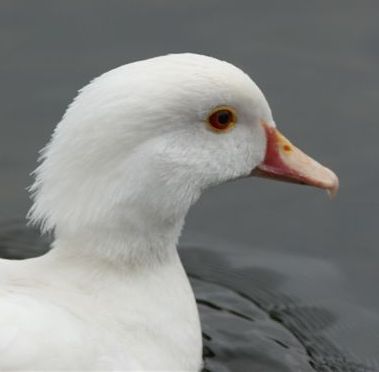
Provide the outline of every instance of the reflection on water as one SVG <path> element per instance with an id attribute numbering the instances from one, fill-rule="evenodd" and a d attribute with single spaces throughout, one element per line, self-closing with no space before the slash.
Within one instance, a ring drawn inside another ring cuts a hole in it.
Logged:
<path id="1" fill-rule="evenodd" d="M 31 228 L 27 228 L 21 221 L 8 221 L 10 222 L 0 224 L 0 257 L 10 259 L 21 259 L 35 257 L 43 254 L 48 251 L 48 240 L 40 235 L 37 231 Z"/>
<path id="2" fill-rule="evenodd" d="M 341 328 L 346 327 L 340 320 L 336 312 L 325 307 L 303 305 L 302 300 L 281 293 L 281 284 L 286 281 L 284 275 L 269 268 L 256 267 L 240 268 L 232 267 L 224 257 L 210 249 L 185 247 L 181 252 L 184 263 L 191 276 L 199 306 L 204 333 L 206 371 L 246 371 L 247 366 L 254 371 L 265 371 L 269 372 L 280 371 L 338 371 L 342 372 L 379 371 L 377 367 L 370 365 L 340 348 L 327 337 L 328 331 L 336 326 Z"/>
<path id="3" fill-rule="evenodd" d="M 257 265 L 245 264 L 244 258 L 235 253 L 233 258 L 210 248 L 185 246 L 179 251 L 193 286 L 199 308 L 202 325 L 204 346 L 204 372 L 244 372 L 248 371 L 265 372 L 306 372 L 310 371 L 331 372 L 359 372 L 378 371 L 376 359 L 360 357 L 340 347 L 336 340 L 340 340 L 345 345 L 354 342 L 354 322 L 344 320 L 345 313 L 364 314 L 343 303 L 331 301 L 316 305 L 309 303 L 309 296 L 299 295 L 301 286 L 313 291 L 328 294 L 328 289 L 316 285 L 317 291 L 308 283 L 301 284 L 304 279 L 291 269 L 290 265 L 280 257 L 272 257 L 264 255 L 266 261 L 260 261 L 258 251 L 255 252 Z M 42 239 L 36 231 L 25 228 L 23 224 L 16 222 L 0 226 L 0 256 L 6 258 L 24 258 L 39 255 L 48 250 L 48 241 Z M 318 271 L 320 276 L 327 276 L 327 271 L 321 266 L 300 260 L 295 266 Z M 332 286 L 331 292 L 336 293 L 331 278 L 327 277 L 326 282 Z M 369 325 L 368 319 L 360 320 L 362 328 Z M 291 275 L 298 279 L 291 284 Z M 342 340 L 342 334 L 348 341 Z M 277 269 L 278 264 L 282 270 Z"/>
<path id="4" fill-rule="evenodd" d="M 299 371 L 305 372 L 313 370 L 308 361 L 308 357 L 304 348 L 294 336 L 279 323 L 272 320 L 270 316 L 248 299 L 233 291 L 219 285 L 192 278 L 191 282 L 194 288 L 200 312 L 203 331 L 205 371 L 221 372 L 232 371 L 259 371 L 276 372 Z"/>

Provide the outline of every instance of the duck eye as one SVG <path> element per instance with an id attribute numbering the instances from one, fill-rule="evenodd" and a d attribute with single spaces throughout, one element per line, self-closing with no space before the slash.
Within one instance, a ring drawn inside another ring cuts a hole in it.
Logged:
<path id="1" fill-rule="evenodd" d="M 223 108 L 218 108 L 209 115 L 208 120 L 209 125 L 215 130 L 219 132 L 223 132 L 232 128 L 236 123 L 236 116 L 235 112 L 231 109 L 226 107 L 221 107 Z"/>

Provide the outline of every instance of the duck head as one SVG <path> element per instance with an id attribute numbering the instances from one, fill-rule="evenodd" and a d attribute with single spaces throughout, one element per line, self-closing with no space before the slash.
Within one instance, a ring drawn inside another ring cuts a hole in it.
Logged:
<path id="1" fill-rule="evenodd" d="M 178 235 L 188 209 L 198 198 L 203 190 L 226 181 L 253 175 L 316 186 L 336 193 L 338 181 L 334 173 L 310 158 L 289 142 L 276 128 L 269 105 L 257 85 L 241 70 L 230 64 L 213 58 L 192 54 L 178 54 L 154 58 L 125 65 L 103 74 L 81 90 L 56 128 L 51 140 L 42 152 L 41 163 L 35 172 L 36 180 L 32 188 L 34 203 L 29 215 L 32 221 L 42 223 L 44 230 L 55 230 L 58 235 L 74 236 L 84 231 L 109 231 L 110 235 L 122 231 L 136 231 L 141 235 L 159 234 L 168 226 L 174 226 Z"/>

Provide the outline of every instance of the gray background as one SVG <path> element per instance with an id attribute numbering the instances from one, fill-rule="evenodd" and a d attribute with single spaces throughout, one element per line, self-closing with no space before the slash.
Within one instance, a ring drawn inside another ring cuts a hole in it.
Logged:
<path id="1" fill-rule="evenodd" d="M 343 290 L 349 293 L 352 301 L 374 312 L 379 310 L 378 284 L 379 280 L 378 213 L 377 186 L 379 182 L 378 161 L 379 67 L 379 2 L 346 0 L 309 2 L 301 1 L 177 1 L 171 0 L 149 1 L 0 1 L 0 220 L 23 217 L 30 205 L 25 187 L 31 183 L 30 172 L 35 168 L 38 150 L 47 142 L 52 130 L 77 91 L 92 78 L 111 68 L 133 61 L 167 53 L 189 51 L 211 55 L 238 65 L 251 75 L 265 93 L 271 105 L 276 122 L 283 133 L 301 148 L 336 171 L 340 178 L 341 188 L 337 198 L 331 202 L 321 191 L 304 187 L 251 179 L 230 183 L 207 192 L 189 214 L 184 237 L 190 241 L 193 236 L 204 236 L 205 241 L 227 241 L 231 252 L 257 247 L 268 253 L 277 252 L 294 256 L 299 255 L 331 262 L 343 275 Z M 306 265 L 298 270 L 308 271 Z"/>

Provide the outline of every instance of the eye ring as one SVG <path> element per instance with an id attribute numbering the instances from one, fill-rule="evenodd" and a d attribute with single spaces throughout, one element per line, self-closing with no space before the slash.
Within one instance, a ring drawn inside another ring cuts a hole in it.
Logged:
<path id="1" fill-rule="evenodd" d="M 207 120 L 209 126 L 213 131 L 221 133 L 222 132 L 226 132 L 230 130 L 235 126 L 237 121 L 237 117 L 236 113 L 234 109 L 228 106 L 219 106 L 212 111 L 209 115 Z"/>

